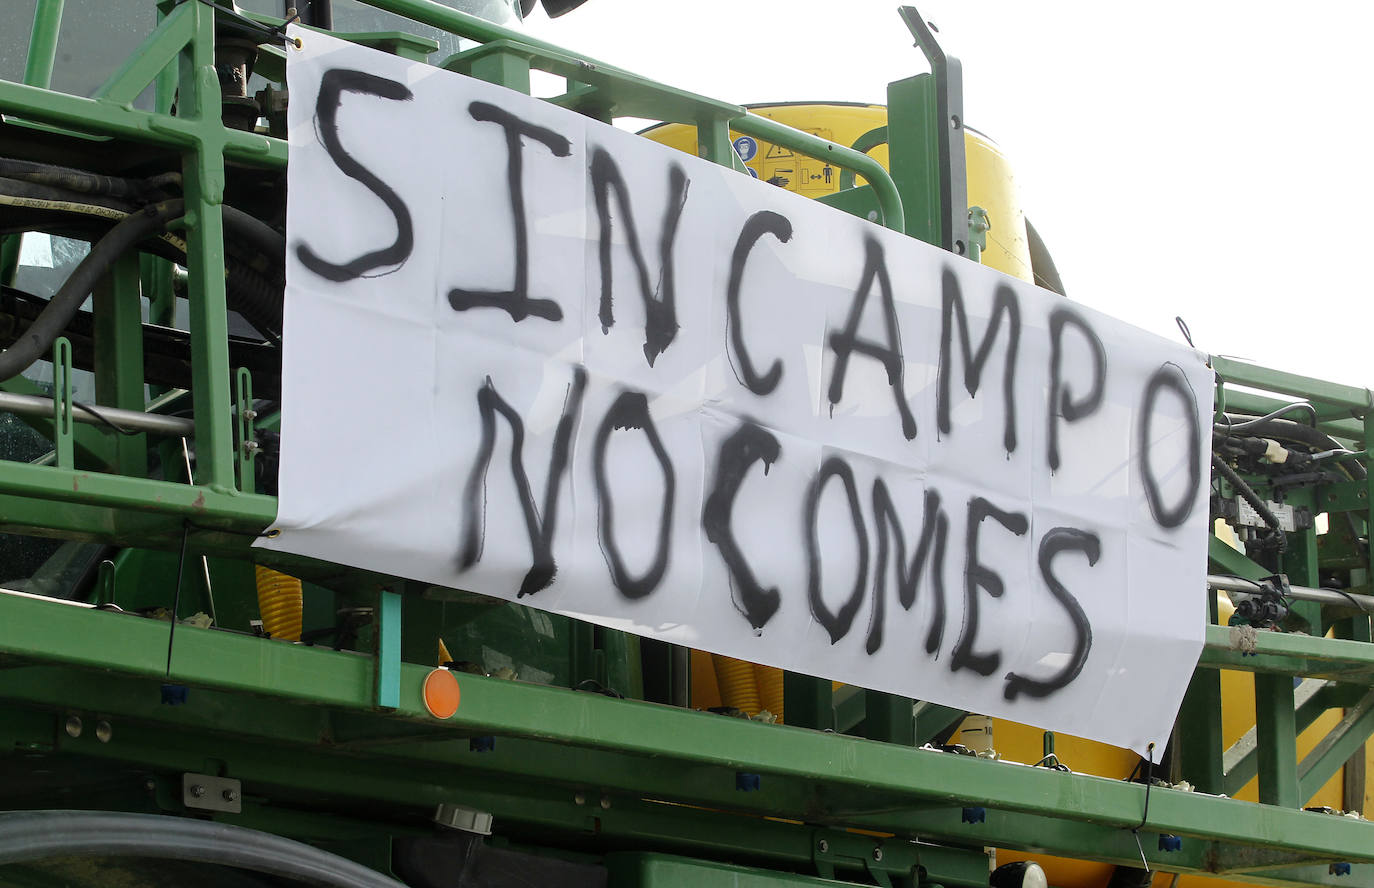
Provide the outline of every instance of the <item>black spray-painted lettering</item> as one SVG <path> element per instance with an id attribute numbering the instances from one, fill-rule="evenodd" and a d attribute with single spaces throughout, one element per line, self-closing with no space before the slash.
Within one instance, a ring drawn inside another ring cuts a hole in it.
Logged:
<path id="1" fill-rule="evenodd" d="M 619 213 L 624 219 L 628 246 L 636 268 L 645 311 L 645 336 L 644 353 L 650 367 L 676 338 L 678 330 L 675 307 L 674 243 L 690 184 L 682 166 L 674 162 L 669 169 L 669 195 L 665 208 L 659 243 L 660 259 L 659 287 L 651 287 L 649 268 L 644 258 L 635 224 L 627 187 L 613 156 L 603 148 L 595 147 L 590 162 L 590 181 L 600 225 L 599 252 L 601 283 L 599 318 L 604 334 L 614 324 L 611 251 L 612 225 L 610 202 L 612 190 L 615 195 Z"/>
<path id="2" fill-rule="evenodd" d="M 727 353 L 738 378 L 749 390 L 759 395 L 767 395 L 775 389 L 784 373 L 781 361 L 775 359 L 765 374 L 760 378 L 745 347 L 740 308 L 740 291 L 745 264 L 755 244 L 766 234 L 771 234 L 784 244 L 792 238 L 793 228 L 787 217 L 764 209 L 751 215 L 742 228 L 732 254 L 726 297 L 726 302 L 731 348 Z"/>
<path id="3" fill-rule="evenodd" d="M 829 344 L 836 357 L 828 392 L 831 409 L 842 399 L 845 379 L 851 353 L 856 352 L 879 361 L 885 368 L 895 398 L 904 436 L 908 440 L 915 439 L 917 426 L 907 401 L 904 389 L 904 363 L 900 333 L 891 285 L 881 244 L 871 236 L 865 236 L 865 263 L 843 332 L 831 334 Z M 858 339 L 858 331 L 868 297 L 875 279 L 878 283 L 888 338 L 886 344 Z"/>
<path id="4" fill-rule="evenodd" d="M 991 597 L 999 598 L 1004 594 L 1005 585 L 1000 575 L 979 560 L 979 539 L 982 522 L 990 517 L 1016 536 L 1023 536 L 1029 530 L 1029 521 L 1024 513 L 1004 511 L 981 497 L 973 497 L 969 502 L 967 518 L 965 579 L 965 610 L 962 631 L 953 651 L 950 664 L 951 671 L 968 668 L 986 677 L 997 671 L 1001 658 L 1000 651 L 978 653 L 974 651 L 979 621 L 979 590 L 984 588 Z"/>
<path id="5" fill-rule="evenodd" d="M 572 435 L 579 416 L 587 379 L 585 368 L 577 367 L 555 434 L 544 496 L 542 518 L 537 508 L 523 460 L 524 426 L 521 417 L 497 392 L 489 377 L 477 396 L 481 427 L 481 439 L 478 456 L 466 483 L 463 539 L 459 557 L 459 569 L 466 570 L 480 560 L 485 537 L 485 497 L 486 479 L 495 445 L 495 419 L 497 412 L 507 420 L 511 433 L 511 469 L 530 542 L 533 564 L 521 584 L 517 597 L 538 592 L 553 583 L 557 570 L 552 550 L 561 481 L 568 464 Z"/>
<path id="6" fill-rule="evenodd" d="M 397 228 L 396 239 L 390 246 L 363 254 L 344 264 L 336 264 L 322 258 L 308 245 L 298 242 L 296 248 L 298 258 L 306 268 L 329 281 L 346 282 L 383 268 L 396 269 L 408 259 L 413 248 L 413 223 L 408 207 L 394 190 L 347 152 L 341 143 L 337 118 L 344 93 L 354 93 L 398 101 L 411 101 L 414 95 L 404 84 L 361 71 L 346 69 L 331 69 L 322 75 L 316 106 L 317 134 L 330 157 L 343 173 L 368 188 L 391 212 Z"/>
<path id="7" fill-rule="evenodd" d="M 1049 315 L 1050 351 L 1050 379 L 1047 422 L 1048 462 L 1051 471 L 1057 471 L 1060 465 L 1059 440 L 1059 423 L 1061 415 L 1065 422 L 1073 422 L 1089 416 L 1100 407 L 1104 396 L 1106 373 L 1106 359 L 1104 347 L 1091 326 L 1074 310 L 1058 306 Z M 1062 379 L 1063 335 L 1065 328 L 1070 326 L 1078 330 L 1089 347 L 1093 357 L 1093 371 L 1092 380 L 1087 393 L 1076 400 L 1073 393 Z"/>
<path id="8" fill-rule="evenodd" d="M 646 394 L 635 391 L 623 391 L 607 412 L 595 435 L 593 461 L 599 514 L 599 540 L 612 575 L 613 583 L 624 597 L 632 600 L 644 598 L 653 592 L 661 582 L 668 566 L 675 494 L 675 472 L 650 414 Z M 607 475 L 606 452 L 611 433 L 616 430 L 638 430 L 643 432 L 663 473 L 664 490 L 654 562 L 641 577 L 630 576 L 617 544 L 614 529 L 613 504 Z"/>
<path id="9" fill-rule="evenodd" d="M 843 458 L 832 456 L 825 460 L 807 492 L 805 524 L 808 564 L 808 596 L 812 615 L 826 630 L 833 645 L 847 634 L 861 604 L 868 577 L 868 541 L 866 528 L 859 501 L 856 483 L 852 469 Z M 821 498 L 826 484 L 831 477 L 838 477 L 844 486 L 855 534 L 859 559 L 853 589 L 837 613 L 830 610 L 823 599 L 820 551 L 817 522 Z"/>
<path id="10" fill-rule="evenodd" d="M 1056 527 L 1045 534 L 1040 543 L 1038 561 L 1041 576 L 1053 595 L 1069 616 L 1075 631 L 1074 648 L 1069 660 L 1056 674 L 1047 679 L 1036 679 L 1013 672 L 1007 675 L 1004 690 L 1005 699 L 1014 700 L 1021 694 L 1035 698 L 1046 697 L 1073 681 L 1080 673 L 1087 659 L 1092 643 L 1092 628 L 1086 614 L 1075 597 L 1053 573 L 1053 559 L 1063 551 L 1076 551 L 1084 554 L 1090 566 L 1095 566 L 1101 555 L 1100 537 L 1090 532 L 1071 527 Z"/>
<path id="11" fill-rule="evenodd" d="M 702 524 L 707 539 L 717 546 L 730 574 L 732 587 L 739 594 L 735 604 L 756 631 L 762 629 L 780 607 L 781 595 L 777 587 L 764 588 L 756 578 L 734 536 L 731 526 L 732 512 L 736 496 L 747 472 L 755 462 L 762 462 L 764 474 L 780 457 L 780 445 L 776 437 L 760 426 L 746 421 L 721 445 L 714 480 L 703 507 Z"/>
<path id="12" fill-rule="evenodd" d="M 508 190 L 514 226 L 513 236 L 515 265 L 513 287 L 509 290 L 475 290 L 456 288 L 450 290 L 448 300 L 455 312 L 478 308 L 496 308 L 507 312 L 517 323 L 530 316 L 552 321 L 560 321 L 563 316 L 561 307 L 550 299 L 529 299 L 529 261 L 528 230 L 523 181 L 523 140 L 527 138 L 542 143 L 555 157 L 569 157 L 572 146 L 567 138 L 550 129 L 530 123 L 499 107 L 475 100 L 467 108 L 474 121 L 495 123 L 504 129 L 507 146 L 507 172 Z"/>
<path id="13" fill-rule="evenodd" d="M 946 607 L 944 581 L 944 560 L 949 521 L 941 506 L 941 497 L 935 489 L 927 489 L 924 501 L 924 515 L 921 533 L 910 562 L 906 558 L 906 542 L 903 528 L 885 482 L 880 478 L 874 481 L 872 498 L 875 515 L 878 543 L 874 587 L 874 601 L 866 647 L 868 654 L 876 653 L 882 645 L 886 576 L 886 561 L 889 549 L 888 534 L 893 538 L 895 551 L 893 570 L 897 581 L 898 599 L 903 608 L 909 611 L 915 603 L 922 573 L 933 546 L 934 551 L 930 569 L 933 592 L 931 623 L 926 638 L 926 653 L 936 654 L 943 638 Z"/>
<path id="14" fill-rule="evenodd" d="M 1008 336 L 1003 377 L 1005 416 L 1004 446 L 1008 453 L 1014 452 L 1017 445 L 1014 392 L 1014 380 L 1021 327 L 1019 303 L 1015 292 L 1007 283 L 999 284 L 994 291 L 992 312 L 976 353 L 972 347 L 968 319 L 957 275 L 947 266 L 942 273 L 942 335 L 938 370 L 937 419 L 940 432 L 947 435 L 951 430 L 951 382 L 953 339 L 953 326 L 958 323 L 962 352 L 965 387 L 970 397 L 975 397 L 980 384 L 982 373 L 996 341 L 1004 313 L 1008 319 Z"/>
<path id="15" fill-rule="evenodd" d="M 1181 368 L 1169 361 L 1159 367 L 1152 375 L 1146 385 L 1138 420 L 1139 435 L 1137 448 L 1147 503 L 1155 522 L 1163 528 L 1175 528 L 1184 523 L 1192 512 L 1200 490 L 1201 480 L 1200 468 L 1202 431 L 1198 418 L 1197 398 Z M 1183 410 L 1188 422 L 1188 482 L 1184 492 L 1175 505 L 1165 506 L 1161 490 L 1150 463 L 1150 455 L 1153 442 L 1151 431 L 1153 417 L 1159 394 L 1166 390 L 1174 392 L 1183 403 Z"/>

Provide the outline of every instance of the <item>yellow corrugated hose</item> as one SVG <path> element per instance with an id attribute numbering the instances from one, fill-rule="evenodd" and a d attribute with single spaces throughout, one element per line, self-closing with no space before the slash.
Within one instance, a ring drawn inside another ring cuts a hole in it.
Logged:
<path id="1" fill-rule="evenodd" d="M 264 629 L 271 638 L 281 640 L 296 642 L 300 640 L 302 629 L 303 597 L 301 580 L 260 565 L 255 565 L 255 577 L 260 613 Z"/>
<path id="2" fill-rule="evenodd" d="M 755 665 L 756 682 L 758 687 L 762 708 L 774 715 L 779 723 L 783 722 L 783 670 L 779 668 L 760 665 Z"/>
<path id="3" fill-rule="evenodd" d="M 723 704 L 743 711 L 751 716 L 757 714 L 762 707 L 759 690 L 755 673 L 754 664 L 721 655 L 712 654 L 712 659 Z"/>

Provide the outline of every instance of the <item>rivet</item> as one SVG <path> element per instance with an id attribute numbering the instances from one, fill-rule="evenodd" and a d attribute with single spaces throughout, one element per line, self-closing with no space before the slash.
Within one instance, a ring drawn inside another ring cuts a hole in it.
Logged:
<path id="1" fill-rule="evenodd" d="M 96 737 L 99 742 L 104 743 L 110 742 L 112 735 L 112 727 L 108 721 L 100 720 L 96 726 Z"/>
<path id="2" fill-rule="evenodd" d="M 65 730 L 68 735 L 73 738 L 79 738 L 83 730 L 83 724 L 81 718 L 75 715 L 72 715 L 67 718 L 65 725 Z"/>

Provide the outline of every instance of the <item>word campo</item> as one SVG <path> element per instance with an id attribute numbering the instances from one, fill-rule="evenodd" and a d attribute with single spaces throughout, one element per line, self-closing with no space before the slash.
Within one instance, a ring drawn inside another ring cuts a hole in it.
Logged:
<path id="1" fill-rule="evenodd" d="M 1079 676 L 1093 643 L 1093 627 L 1076 594 L 1060 580 L 1059 559 L 1078 558 L 1093 566 L 1103 557 L 1103 537 L 1091 527 L 1052 526 L 1031 541 L 1031 516 L 978 493 L 955 505 L 940 493 L 940 478 L 928 478 L 920 504 L 898 503 L 882 476 L 862 492 L 851 461 L 833 452 L 821 460 L 804 493 L 797 552 L 806 562 L 808 608 L 833 645 L 850 635 L 863 603 L 872 597 L 863 649 L 871 656 L 882 647 L 889 598 L 909 612 L 928 585 L 930 620 L 923 647 L 932 656 L 943 648 L 948 610 L 946 580 L 951 522 L 963 519 L 962 623 L 949 651 L 948 668 L 990 676 L 1001 669 L 1001 652 L 979 644 L 980 601 L 1006 595 L 1006 580 L 986 561 L 987 534 L 994 525 L 1031 548 L 1039 579 L 1073 630 L 1072 650 L 1050 675 L 1005 674 L 1002 692 L 1006 699 L 1049 696 Z M 598 535 L 611 582 L 625 601 L 641 601 L 662 591 L 671 563 L 678 498 L 684 496 L 672 454 L 661 436 L 645 392 L 623 386 L 602 416 L 583 416 L 589 372 L 576 365 L 552 440 L 544 489 L 537 493 L 526 470 L 525 420 L 487 377 L 474 393 L 481 442 L 466 475 L 457 562 L 460 572 L 478 563 L 484 553 L 487 479 L 496 456 L 498 423 L 505 422 L 511 442 L 508 463 L 532 559 L 516 594 L 528 597 L 552 586 L 558 574 L 555 530 L 579 427 L 592 422 L 590 460 Z M 577 157 L 570 138 L 487 101 L 473 100 L 460 109 L 473 123 L 500 129 L 506 145 L 505 177 L 515 270 L 508 289 L 473 289 L 454 281 L 446 297 L 453 312 L 502 312 L 515 324 L 563 324 L 560 295 L 581 299 L 580 280 L 568 294 L 530 292 L 532 254 L 527 202 L 539 199 L 525 177 L 527 152 L 543 152 L 567 162 L 570 175 L 585 175 L 595 216 L 600 290 L 597 316 L 604 333 L 616 324 L 613 237 L 619 225 L 636 273 L 629 284 L 644 311 L 643 357 L 649 368 L 673 347 L 681 332 L 676 273 L 681 220 L 695 210 L 687 165 L 666 161 L 667 197 L 659 207 L 637 206 L 615 154 L 588 140 L 585 157 Z M 1023 404 L 1013 395 L 1023 331 L 1021 294 L 1006 282 L 996 284 L 983 330 L 973 329 L 957 260 L 950 257 L 942 263 L 934 427 L 940 441 L 950 437 L 956 382 L 969 394 L 999 399 L 1003 420 L 1001 445 L 1009 455 L 1022 448 Z M 1179 365 L 1167 360 L 1142 378 L 1135 410 L 1134 472 L 1155 525 L 1168 532 L 1185 524 L 1200 497 L 1203 435 L 1195 392 Z M 737 496 L 750 472 L 766 472 L 784 456 L 780 437 L 755 420 L 739 416 L 712 456 L 698 512 L 699 530 L 729 571 L 735 608 L 758 634 L 782 607 L 784 591 L 756 574 L 750 554 L 735 536 Z M 339 68 L 324 71 L 314 114 L 318 138 L 339 171 L 367 188 L 394 218 L 394 242 L 339 262 L 327 260 L 300 239 L 292 244 L 300 265 L 327 281 L 346 282 L 400 266 L 411 256 L 415 242 L 412 212 L 395 188 L 351 154 L 340 137 L 338 114 L 349 93 L 403 103 L 414 98 L 406 84 L 365 71 Z M 850 367 L 858 360 L 880 364 L 895 408 L 893 433 L 913 442 L 922 432 L 905 391 L 905 353 L 883 241 L 865 228 L 862 266 L 855 276 L 846 320 L 821 343 L 831 359 L 823 390 L 831 409 L 843 399 Z M 1108 351 L 1090 319 L 1066 300 L 1058 300 L 1049 311 L 1046 401 L 1035 406 L 1037 463 L 1050 473 L 1061 469 L 1061 434 L 1102 409 L 1109 367 Z M 774 395 L 786 373 L 799 372 L 780 357 L 764 358 L 744 321 L 745 272 L 758 245 L 770 240 L 786 248 L 797 232 L 788 214 L 765 209 L 748 214 L 734 239 L 723 294 L 690 294 L 723 300 L 727 325 L 720 345 L 740 386 L 762 399 Z M 640 434 L 662 474 L 662 500 L 647 566 L 636 572 L 623 556 L 606 450 L 615 434 Z M 1167 399 L 1186 417 L 1187 483 L 1172 483 L 1168 497 L 1151 461 L 1152 422 Z M 854 534 L 854 579 L 843 598 L 822 593 L 821 539 L 836 533 Z M 851 526 L 823 526 L 821 500 L 832 484 L 842 490 Z M 634 219 L 652 211 L 658 220 L 655 262 Z M 1064 355 L 1071 338 L 1084 359 L 1071 368 Z M 985 369 L 1001 364 L 1000 382 L 985 381 Z M 920 528 L 908 526 L 900 516 L 920 513 Z"/>

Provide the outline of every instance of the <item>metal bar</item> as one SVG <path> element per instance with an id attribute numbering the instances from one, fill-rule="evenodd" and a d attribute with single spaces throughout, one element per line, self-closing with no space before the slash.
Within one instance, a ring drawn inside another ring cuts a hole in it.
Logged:
<path id="1" fill-rule="evenodd" d="M 26 61 L 24 79 L 25 84 L 47 88 L 50 83 L 55 61 L 63 12 L 64 0 L 37 0 Z"/>
<path id="2" fill-rule="evenodd" d="M 8 462 L 0 476 L 0 492 L 38 499 L 128 509 L 144 512 L 159 512 L 198 520 L 227 522 L 231 527 L 244 531 L 260 531 L 275 519 L 277 504 L 275 497 L 226 492 L 165 481 Z M 0 523 L 4 523 L 4 515 L 0 513 Z"/>
<path id="3" fill-rule="evenodd" d="M 401 593 L 382 588 L 379 593 L 377 616 L 377 644 L 375 674 L 375 698 L 377 707 L 383 709 L 397 709 L 401 702 L 401 681 L 402 665 L 401 656 L 402 598 Z"/>
<path id="4" fill-rule="evenodd" d="M 1316 793 L 1364 743 L 1374 732 L 1374 691 L 1370 691 L 1353 707 L 1347 710 L 1343 718 L 1304 758 L 1298 768 L 1299 796 L 1303 804 L 1310 800 Z"/>
<path id="5" fill-rule="evenodd" d="M 1256 674 L 1254 678 L 1256 701 L 1257 752 L 1259 769 L 1259 801 L 1264 804 L 1288 808 L 1300 808 L 1297 762 L 1295 705 L 1293 680 L 1287 677 L 1267 674 Z"/>
<path id="6" fill-rule="evenodd" d="M 52 401 L 54 440 L 57 468 L 72 470 L 75 466 L 74 455 L 72 398 L 72 350 L 70 342 L 64 337 L 58 337 L 54 343 L 52 361 L 54 378 L 53 383 L 54 397 Z"/>
<path id="7" fill-rule="evenodd" d="M 143 350 L 140 305 L 139 256 L 127 253 L 115 261 L 110 271 L 95 289 L 93 304 L 95 331 L 95 368 L 96 401 L 107 406 L 97 417 L 90 409 L 77 407 L 73 418 L 86 422 L 100 422 L 100 416 L 118 425 L 105 411 L 117 409 L 137 417 L 144 416 Z M 113 440 L 109 465 L 111 470 L 121 474 L 143 477 L 147 475 L 147 442 L 144 436 L 118 434 Z M 129 426 L 120 426 L 138 432 Z"/>
<path id="8" fill-rule="evenodd" d="M 748 114 L 729 122 L 732 129 L 743 134 L 753 136 L 840 167 L 851 169 L 865 178 L 873 188 L 885 227 L 905 233 L 906 223 L 902 201 L 892 177 L 882 165 L 869 156 L 754 114 Z"/>
<path id="9" fill-rule="evenodd" d="M 97 407 L 99 414 L 118 426 L 132 430 L 174 437 L 194 435 L 194 423 L 188 419 L 111 407 Z M 26 416 L 41 417 L 51 417 L 55 404 L 52 398 L 11 393 L 0 391 L 0 410 Z M 80 406 L 73 406 L 72 419 L 76 422 L 108 428 L 96 415 Z"/>
<path id="10" fill-rule="evenodd" d="M 194 22 L 187 12 L 188 7 L 184 3 L 174 8 L 160 21 L 155 29 L 126 60 L 93 94 L 93 98 L 104 99 L 121 105 L 132 102 L 170 65 L 176 61 L 178 55 L 192 37 Z"/>
<path id="11" fill-rule="evenodd" d="M 1138 825 L 1144 801 L 1143 785 L 1031 768 L 795 728 L 771 725 L 543 686 L 457 673 L 463 705 L 448 722 L 457 737 L 492 735 L 523 738 L 600 753 L 621 753 L 681 771 L 695 765 L 756 772 L 777 780 L 826 785 L 871 806 L 878 797 L 890 814 L 829 816 L 901 827 L 918 819 L 908 814 L 919 803 L 952 808 L 956 824 L 959 806 L 977 806 L 1093 824 L 1105 833 Z M 182 627 L 173 665 L 182 683 L 367 712 L 376 705 L 370 658 L 222 632 Z M 64 662 L 158 680 L 165 665 L 163 624 L 126 615 L 80 610 L 38 600 L 1 596 L 0 651 L 44 662 Z M 1149 831 L 1253 844 L 1338 860 L 1374 860 L 1374 824 L 1343 818 L 1318 818 L 1306 813 L 1156 787 L 1151 792 Z M 394 717 L 436 725 L 422 705 L 422 684 L 430 668 L 402 663 L 399 704 Z M 605 777 L 638 787 L 637 775 L 629 769 Z M 694 780 L 684 780 L 684 793 L 690 793 Z M 967 841 L 984 843 L 965 829 Z M 736 808 L 753 803 L 742 797 Z"/>
<path id="12" fill-rule="evenodd" d="M 959 255 L 969 255 L 969 227 L 963 111 L 962 67 L 958 59 L 944 52 L 927 24 L 914 7 L 902 6 L 898 11 L 930 66 L 934 87 L 934 116 L 925 122 L 929 127 L 928 134 L 934 138 L 938 180 L 940 246 Z"/>
<path id="13" fill-rule="evenodd" d="M 1226 750 L 1222 757 L 1223 778 L 1218 792 L 1235 797 L 1259 772 L 1257 728 L 1252 727 Z M 1333 705 L 1329 689 L 1336 687 L 1334 683 L 1309 678 L 1298 685 L 1294 693 L 1296 730 L 1300 735 Z M 1213 675 L 1219 679 L 1219 672 L 1207 670 Z"/>
<path id="14" fill-rule="evenodd" d="M 1218 356 L 1211 356 L 1211 363 L 1218 376 L 1228 383 L 1247 386 L 1333 405 L 1350 408 L 1362 413 L 1374 409 L 1374 393 L 1367 389 L 1337 384 L 1309 377 L 1274 370 Z"/>
<path id="15" fill-rule="evenodd" d="M 1352 593 L 1330 589 L 1291 585 L 1283 591 L 1287 597 L 1297 600 L 1360 609 L 1367 613 L 1374 613 L 1374 596 L 1358 593 Z M 1209 589 L 1242 593 L 1248 595 L 1257 595 L 1263 592 L 1264 588 L 1260 583 L 1237 577 L 1209 574 L 1207 580 Z"/>
<path id="16" fill-rule="evenodd" d="M 1235 627 L 1208 626 L 1200 666 L 1293 676 L 1306 676 L 1369 684 L 1374 680 L 1374 645 L 1354 641 Z"/>
<path id="17" fill-rule="evenodd" d="M 1224 391 L 1226 412 L 1249 415 L 1256 417 L 1264 415 L 1291 402 L 1274 398 L 1270 398 L 1247 391 L 1236 391 L 1226 387 Z M 1352 441 L 1364 439 L 1364 428 L 1362 422 L 1355 418 L 1324 419 L 1319 416 L 1318 429 L 1336 438 Z"/>
<path id="18" fill-rule="evenodd" d="M 222 150 L 221 93 L 214 63 L 215 22 L 212 8 L 198 2 L 191 7 L 195 30 L 193 40 L 181 54 L 178 117 L 194 122 L 199 138 L 182 157 L 187 211 L 187 265 L 189 290 L 193 407 L 196 430 L 196 482 L 202 485 L 226 491 L 235 489 L 231 416 L 223 408 L 232 402 L 230 388 L 222 206 L 226 175 Z"/>

